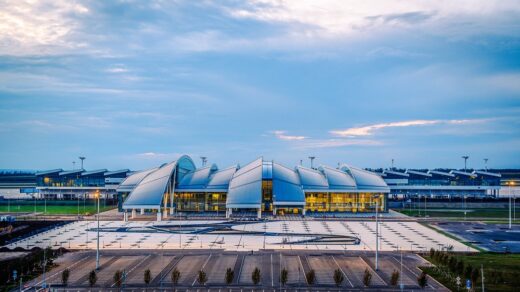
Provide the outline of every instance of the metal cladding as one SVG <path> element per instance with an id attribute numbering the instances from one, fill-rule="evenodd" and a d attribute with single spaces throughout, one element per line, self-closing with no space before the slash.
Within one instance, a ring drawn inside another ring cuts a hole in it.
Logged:
<path id="1" fill-rule="evenodd" d="M 296 171 L 276 163 L 271 163 L 272 171 L 273 204 L 276 206 L 305 206 L 305 197 L 302 186 L 300 182 L 300 179 Z"/>
<path id="2" fill-rule="evenodd" d="M 157 168 L 153 168 L 151 169 L 146 170 L 138 172 L 137 172 L 125 178 L 117 188 L 118 192 L 129 192 L 133 190 L 143 179 L 145 177 L 150 173 L 156 170 L 157 170 Z"/>
<path id="3" fill-rule="evenodd" d="M 265 161 L 259 158 L 241 167 L 236 165 L 221 170 L 214 164 L 197 170 L 189 156 L 183 156 L 177 160 L 159 167 L 132 174 L 123 181 L 117 191 L 130 193 L 123 205 L 124 209 L 144 208 L 149 209 L 159 209 L 166 194 L 170 194 L 174 192 L 197 193 L 226 193 L 226 208 L 237 208 L 258 209 L 262 207 L 263 195 L 267 192 L 271 192 L 273 205 L 281 207 L 305 207 L 305 193 L 316 192 L 334 192 L 341 193 L 370 192 L 385 193 L 389 192 L 389 188 L 383 179 L 375 173 L 349 166 L 343 165 L 339 168 L 324 166 L 314 169 L 298 166 L 293 169 L 271 161 Z"/>
<path id="4" fill-rule="evenodd" d="M 263 163 L 262 157 L 252 162 L 237 170 L 234 174 L 229 185 L 227 196 L 226 206 L 229 208 L 261 208 L 262 191 Z"/>
<path id="5" fill-rule="evenodd" d="M 195 166 L 192 160 L 187 156 L 183 156 L 178 159 L 162 166 L 157 169 L 150 171 L 140 180 L 136 186 L 130 193 L 123 205 L 123 209 L 141 208 L 154 209 L 159 209 L 168 185 L 174 177 L 176 170 L 181 163 L 184 169 L 191 168 L 191 170 L 195 170 Z"/>
<path id="6" fill-rule="evenodd" d="M 339 168 L 343 171 L 347 173 L 355 179 L 356 183 L 357 190 L 368 192 L 389 192 L 390 190 L 388 186 L 384 180 L 379 176 L 375 173 L 358 168 L 350 166 L 344 164 Z"/>

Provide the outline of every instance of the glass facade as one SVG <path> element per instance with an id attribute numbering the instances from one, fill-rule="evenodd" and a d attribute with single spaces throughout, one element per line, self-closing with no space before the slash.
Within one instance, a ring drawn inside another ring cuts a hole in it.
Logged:
<path id="1" fill-rule="evenodd" d="M 177 207 L 178 211 L 193 211 L 197 212 L 208 211 L 225 211 L 226 193 L 210 193 L 196 192 L 198 193 L 190 192 L 180 192 L 174 194 L 174 202 Z"/>
<path id="2" fill-rule="evenodd" d="M 331 193 L 321 192 L 319 193 L 306 193 L 306 210 L 313 212 L 375 212 L 376 206 L 377 204 L 380 212 L 386 211 L 386 195 L 381 193 Z"/>
<path id="3" fill-rule="evenodd" d="M 272 184 L 272 180 L 263 180 L 262 183 L 262 211 L 272 211 L 273 205 L 273 197 Z"/>

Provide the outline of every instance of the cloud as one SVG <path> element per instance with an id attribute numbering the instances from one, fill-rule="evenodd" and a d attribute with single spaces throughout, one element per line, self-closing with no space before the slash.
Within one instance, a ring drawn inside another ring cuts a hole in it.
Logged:
<path id="1" fill-rule="evenodd" d="M 387 30 L 391 27 L 415 27 L 433 24 L 442 27 L 451 23 L 464 23 L 469 20 L 486 25 L 491 21 L 502 21 L 498 15 L 518 14 L 520 10 L 520 4 L 516 1 L 484 1 L 462 0 L 454 2 L 449 0 L 427 1 L 414 0 L 410 1 L 389 1 L 385 0 L 373 1 L 345 1 L 341 0 L 311 1 L 250 0 L 247 5 L 229 10 L 230 15 L 237 18 L 253 19 L 264 22 L 293 24 L 290 34 L 299 34 L 307 36 L 327 36 L 351 35 L 356 32 L 370 30 Z M 479 26 L 466 27 L 478 33 Z M 442 29 L 435 30 L 442 33 Z M 507 21 L 515 19 L 511 17 Z"/>
<path id="2" fill-rule="evenodd" d="M 0 54 L 16 55 L 33 54 L 44 54 L 56 50 L 56 48 L 65 49 L 71 49 L 81 47 L 86 45 L 79 41 L 73 41 L 72 36 L 77 29 L 82 25 L 79 16 L 89 13 L 89 9 L 75 1 L 60 0 L 32 1 L 17 0 L 9 1 L 0 1 L 0 39 Z"/>
<path id="3" fill-rule="evenodd" d="M 380 141 L 365 139 L 317 139 L 315 140 L 310 140 L 295 146 L 296 149 L 306 149 L 329 148 L 338 148 L 350 146 L 378 146 L 384 144 Z"/>
<path id="4" fill-rule="evenodd" d="M 439 124 L 465 124 L 472 123 L 483 120 L 478 120 L 416 120 L 375 124 L 359 127 L 355 127 L 342 130 L 333 130 L 328 132 L 334 136 L 345 137 L 368 136 L 373 135 L 375 131 L 387 128 L 400 127 L 406 127 L 423 126 Z"/>
<path id="5" fill-rule="evenodd" d="M 272 131 L 272 132 L 277 138 L 281 140 L 294 141 L 304 140 L 305 139 L 309 137 L 303 136 L 287 135 L 286 133 L 288 132 L 280 130 L 274 130 L 276 131 Z"/>
<path id="6" fill-rule="evenodd" d="M 108 68 L 106 71 L 106 72 L 113 73 L 125 73 L 129 71 L 128 69 L 121 66 L 117 66 L 117 67 Z"/>

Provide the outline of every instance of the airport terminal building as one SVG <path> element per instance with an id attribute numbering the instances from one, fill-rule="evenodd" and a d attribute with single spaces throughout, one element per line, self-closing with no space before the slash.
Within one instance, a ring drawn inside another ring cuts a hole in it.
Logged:
<path id="1" fill-rule="evenodd" d="M 260 158 L 243 166 L 236 165 L 221 169 L 214 164 L 197 169 L 192 159 L 188 156 L 183 156 L 176 160 L 158 167 L 135 173 L 127 177 L 119 186 L 117 190 L 123 200 L 122 208 L 126 219 L 129 211 L 134 218 L 139 210 L 142 214 L 147 210 L 157 211 L 157 220 L 176 212 L 223 212 L 230 218 L 235 212 L 253 212 L 259 219 L 263 212 L 275 214 L 300 214 L 304 215 L 308 212 L 375 212 L 376 208 L 382 212 L 387 210 L 387 195 L 390 190 L 384 180 L 377 174 L 358 168 L 342 164 L 337 168 L 322 166 L 313 169 L 301 166 L 290 168 L 275 162 Z"/>

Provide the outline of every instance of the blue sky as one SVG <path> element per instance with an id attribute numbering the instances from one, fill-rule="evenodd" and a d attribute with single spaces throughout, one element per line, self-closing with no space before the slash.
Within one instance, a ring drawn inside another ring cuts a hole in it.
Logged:
<path id="1" fill-rule="evenodd" d="M 342 1 L 45 1 L 27 2 L 0 0 L 0 101 L 0 168 L 46 169 L 51 168 L 70 168 L 79 155 L 87 156 L 86 168 L 123 168 L 140 169 L 166 162 L 183 153 L 197 157 L 204 156 L 221 167 L 236 163 L 244 164 L 260 156 L 293 166 L 310 155 L 318 156 L 317 163 L 333 165 L 344 162 L 363 167 L 388 167 L 393 157 L 396 166 L 406 168 L 463 167 L 462 155 L 469 155 L 469 167 L 484 168 L 483 158 L 489 158 L 489 168 L 520 167 L 520 1 L 508 1 Z"/>

